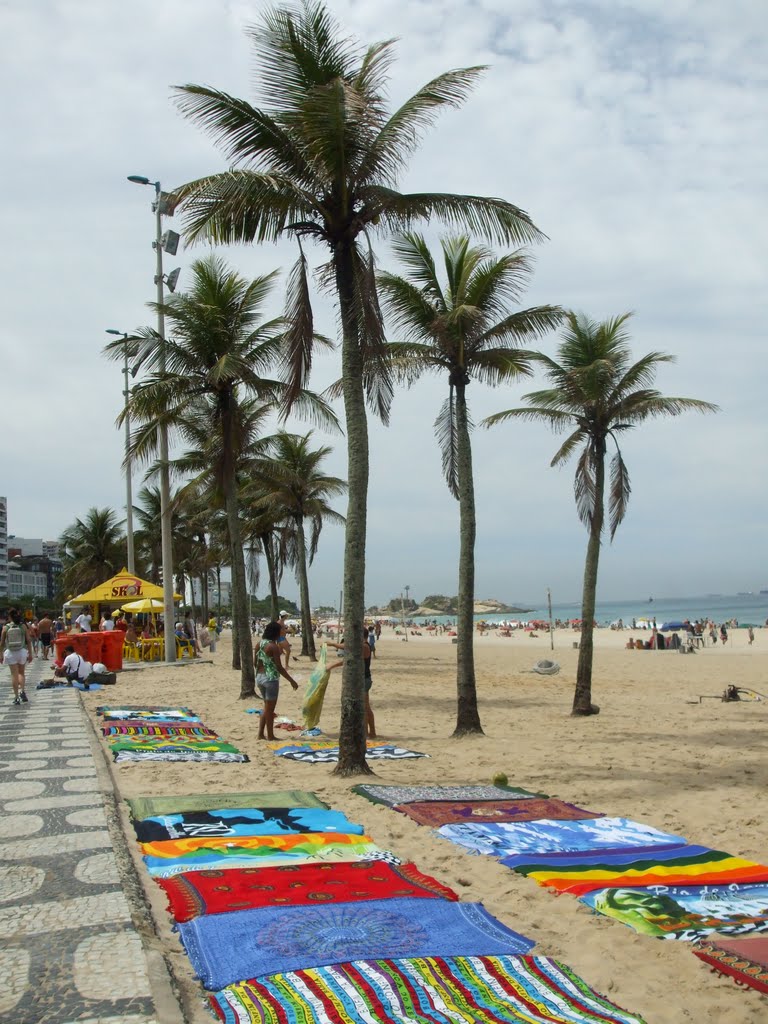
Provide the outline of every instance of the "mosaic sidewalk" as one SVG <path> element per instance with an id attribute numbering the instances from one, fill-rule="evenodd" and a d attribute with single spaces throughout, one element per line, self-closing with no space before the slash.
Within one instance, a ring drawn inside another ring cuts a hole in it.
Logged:
<path id="1" fill-rule="evenodd" d="M 159 1024 L 140 935 L 135 930 L 108 828 L 107 814 L 89 741 L 90 728 L 75 691 L 63 689 L 36 691 L 34 687 L 44 665 L 36 661 L 27 673 L 28 705 L 12 706 L 6 670 L 2 673 L 0 716 L 0 947 L 0 1024 Z"/>

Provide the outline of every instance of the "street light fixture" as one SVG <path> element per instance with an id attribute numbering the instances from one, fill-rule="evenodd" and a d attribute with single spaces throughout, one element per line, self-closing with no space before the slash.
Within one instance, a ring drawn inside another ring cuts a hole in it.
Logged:
<path id="1" fill-rule="evenodd" d="M 158 428 L 160 467 L 161 539 L 165 644 L 165 662 L 170 663 L 176 662 L 176 645 L 171 641 L 174 622 L 174 604 L 172 530 L 171 518 L 168 436 L 166 423 L 161 422 Z M 163 305 L 164 298 L 163 289 L 164 282 L 162 261 L 163 245 L 162 215 L 173 215 L 173 205 L 162 191 L 160 181 L 151 181 L 147 176 L 131 175 L 127 179 L 136 184 L 153 186 L 155 190 L 153 209 L 156 219 L 156 236 L 153 244 L 156 252 L 156 271 L 154 279 L 157 290 L 157 331 L 160 341 L 159 371 L 164 374 L 166 368 L 165 349 L 165 335 Z"/>
<path id="2" fill-rule="evenodd" d="M 128 345 L 129 337 L 127 333 L 114 329 L 105 329 L 108 334 L 122 337 L 124 344 L 124 392 L 125 450 L 126 502 L 126 532 L 127 554 L 127 568 L 129 572 L 135 573 L 135 558 L 133 524 L 132 485 L 132 469 L 130 452 L 129 375 L 135 376 L 137 370 L 130 371 L 129 366 Z"/>

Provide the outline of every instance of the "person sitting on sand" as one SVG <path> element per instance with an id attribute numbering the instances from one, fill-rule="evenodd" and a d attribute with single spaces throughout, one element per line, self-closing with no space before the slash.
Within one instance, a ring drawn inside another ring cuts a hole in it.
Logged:
<path id="1" fill-rule="evenodd" d="M 631 636 L 625 646 L 626 648 L 627 649 L 635 649 L 635 642 L 634 640 Z"/>
<path id="2" fill-rule="evenodd" d="M 368 738 L 376 738 L 375 719 L 370 703 L 369 694 L 372 686 L 371 665 L 371 649 L 368 642 L 366 629 L 363 625 L 363 635 L 362 648 L 364 663 L 365 693 L 365 716 Z M 327 641 L 327 646 L 332 647 L 341 652 L 342 658 L 328 667 L 328 673 L 344 665 L 344 641 L 338 644 Z"/>
<path id="3" fill-rule="evenodd" d="M 280 647 L 278 642 L 281 634 L 281 625 L 277 622 L 269 622 L 265 628 L 261 640 L 255 649 L 254 664 L 256 671 L 256 684 L 264 702 L 264 708 L 260 717 L 258 739 L 264 739 L 275 740 L 274 729 L 275 710 L 279 692 L 279 677 L 282 676 L 288 680 L 294 690 L 298 689 L 298 684 L 282 665 Z"/>

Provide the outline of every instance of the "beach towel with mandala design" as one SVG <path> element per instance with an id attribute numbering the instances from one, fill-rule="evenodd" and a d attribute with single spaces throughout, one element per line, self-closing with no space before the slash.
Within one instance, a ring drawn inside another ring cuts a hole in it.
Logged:
<path id="1" fill-rule="evenodd" d="M 296 746 L 275 750 L 277 756 L 286 757 L 290 759 L 310 763 L 330 763 L 337 762 L 339 758 L 339 746 L 327 749 L 319 749 L 302 746 Z M 423 753 L 396 746 L 384 745 L 367 748 L 366 758 L 374 760 L 387 759 L 391 760 L 420 758 L 431 756 Z"/>
<path id="2" fill-rule="evenodd" d="M 494 785 L 450 785 L 446 786 L 434 785 L 385 785 L 359 784 L 352 787 L 352 791 L 374 803 L 392 807 L 413 802 L 440 801 L 493 801 L 545 797 L 546 794 L 536 793 L 517 787 L 502 787 Z"/>
<path id="3" fill-rule="evenodd" d="M 454 956 L 465 955 L 490 956 L 529 952 L 535 943 L 493 917 L 480 903 L 399 898 L 313 906 L 268 907 L 200 917 L 178 925 L 179 934 L 194 969 L 206 988 L 216 990 L 246 978 L 262 977 L 279 972 L 345 962 L 349 956 L 363 960 L 375 955 L 389 957 Z"/>
<path id="4" fill-rule="evenodd" d="M 288 1020 L 305 1024 L 358 1024 L 363 1020 L 389 1024 L 452 1024 L 481 1020 L 487 1024 L 644 1024 L 642 1017 L 624 1010 L 595 991 L 568 967 L 550 958 L 526 955 L 438 957 L 364 960 L 285 973 L 233 984 L 209 997 L 219 1019 L 227 1024 L 283 1024 Z"/>
<path id="5" fill-rule="evenodd" d="M 151 750 L 120 750 L 113 753 L 115 763 L 142 762 L 148 761 L 169 762 L 228 763 L 244 763 L 249 762 L 250 758 L 246 754 L 215 751 L 167 750 L 163 751 Z"/>

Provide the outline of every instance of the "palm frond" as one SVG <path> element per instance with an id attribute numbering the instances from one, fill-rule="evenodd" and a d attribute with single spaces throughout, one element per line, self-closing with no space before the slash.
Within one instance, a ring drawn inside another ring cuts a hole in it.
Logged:
<path id="1" fill-rule="evenodd" d="M 308 188 L 317 189 L 321 184 L 312 166 L 290 133 L 273 117 L 245 101 L 208 87 L 189 84 L 175 88 L 176 105 L 182 115 L 206 132 L 222 149 L 230 164 L 247 167 L 252 170 L 268 170 L 282 172 Z"/>
<path id="2" fill-rule="evenodd" d="M 478 347 L 490 342 L 500 342 L 517 343 L 543 337 L 558 326 L 562 320 L 564 312 L 560 307 L 547 305 L 521 310 L 508 315 L 490 327 L 479 336 L 474 344 Z M 541 353 L 535 353 L 530 357 L 541 363 Z"/>
<path id="3" fill-rule="evenodd" d="M 384 330 L 383 318 L 379 303 L 376 279 L 375 259 L 371 246 L 365 252 L 356 244 L 352 250 L 357 327 L 363 358 L 363 384 L 369 409 L 387 426 L 394 392 L 394 385 Z"/>
<path id="4" fill-rule="evenodd" d="M 258 22 L 248 28 L 247 32 L 254 44 L 259 90 L 265 102 L 275 110 L 291 114 L 313 88 L 327 85 L 331 80 L 352 76 L 359 61 L 359 48 L 352 38 L 340 36 L 338 25 L 322 2 L 306 0 L 300 5 L 266 8 Z"/>
<path id="5" fill-rule="evenodd" d="M 485 68 L 478 66 L 450 71 L 438 76 L 419 90 L 391 115 L 372 142 L 358 170 L 357 177 L 358 184 L 367 184 L 379 181 L 394 181 L 409 157 L 417 148 L 425 132 L 446 107 L 458 108 L 462 105 Z"/>
<path id="6" fill-rule="evenodd" d="M 289 175 L 235 169 L 195 180 L 179 187 L 172 195 L 184 217 L 184 232 L 187 242 L 207 241 L 216 244 L 233 244 L 273 241 L 294 221 L 304 222 L 307 230 L 322 231 L 313 224 L 321 219 L 317 203 L 311 192 L 303 190 Z"/>
<path id="7" fill-rule="evenodd" d="M 496 386 L 514 379 L 525 376 L 529 376 L 532 372 L 532 361 L 530 352 L 519 349 L 496 348 L 494 349 L 478 349 L 473 351 L 469 361 L 471 376 L 479 382 L 492 386 Z"/>
<path id="8" fill-rule="evenodd" d="M 546 236 L 535 226 L 525 211 L 502 199 L 475 196 L 438 193 L 415 193 L 405 194 L 380 186 L 371 185 L 360 189 L 360 194 L 365 203 L 367 218 L 371 220 L 378 217 L 383 228 L 390 232 L 401 233 L 408 230 L 418 221 L 429 222 L 436 219 L 452 228 L 467 231 L 501 244 L 521 244 L 545 240 Z"/>
<path id="9" fill-rule="evenodd" d="M 458 501 L 459 495 L 458 468 L 458 432 L 456 416 L 454 388 L 450 387 L 449 396 L 443 404 L 434 425 L 435 434 L 441 453 L 443 473 L 450 492 Z"/>
<path id="10" fill-rule="evenodd" d="M 594 453 L 591 445 L 586 445 L 577 463 L 574 479 L 574 492 L 578 516 L 581 522 L 587 527 L 591 527 L 596 509 L 597 498 Z"/>
<path id="11" fill-rule="evenodd" d="M 552 458 L 549 466 L 554 467 L 563 464 L 567 461 L 580 444 L 588 443 L 588 436 L 583 428 L 579 427 L 569 435 Z"/>
<path id="12" fill-rule="evenodd" d="M 282 339 L 285 346 L 285 362 L 288 378 L 288 387 L 285 398 L 286 409 L 290 409 L 291 404 L 299 390 L 305 386 L 311 371 L 314 334 L 314 323 L 307 272 L 307 261 L 299 240 L 299 256 L 289 275 L 286 297 L 286 311 L 285 316 L 287 327 Z"/>
<path id="13" fill-rule="evenodd" d="M 430 299 L 440 307 L 445 308 L 445 302 L 442 292 L 433 256 L 423 236 L 417 233 L 407 232 L 396 237 L 392 243 L 392 253 L 405 267 L 408 273 L 410 283 L 430 297 Z"/>
<path id="14" fill-rule="evenodd" d="M 543 407 L 531 407 L 527 406 L 507 410 L 494 414 L 484 419 L 480 425 L 490 427 L 505 422 L 510 419 L 519 419 L 531 422 L 542 422 L 548 425 L 555 431 L 560 431 L 573 423 L 573 418 L 569 413 Z"/>
<path id="15" fill-rule="evenodd" d="M 628 501 L 631 493 L 631 489 L 628 471 L 620 450 L 617 445 L 617 451 L 612 458 L 610 468 L 609 515 L 610 538 L 613 539 L 617 529 L 625 517 Z"/>

